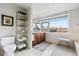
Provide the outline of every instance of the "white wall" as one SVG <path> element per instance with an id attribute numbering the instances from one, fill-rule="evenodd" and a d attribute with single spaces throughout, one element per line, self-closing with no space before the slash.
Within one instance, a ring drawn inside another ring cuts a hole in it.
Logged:
<path id="1" fill-rule="evenodd" d="M 79 8 L 75 8 L 77 9 L 70 10 L 69 13 L 69 37 L 73 40 L 79 40 Z"/>
<path id="2" fill-rule="evenodd" d="M 28 48 L 32 48 L 32 13 L 31 8 L 28 8 L 27 10 L 29 18 L 28 16 L 28 40 L 29 38 L 28 43 Z"/>
<path id="3" fill-rule="evenodd" d="M 59 43 L 59 42 L 58 38 L 63 37 L 68 38 L 67 35 L 69 34 L 65 33 L 57 33 L 47 32 L 46 35 L 46 41 L 53 43 Z"/>
<path id="4" fill-rule="evenodd" d="M 57 44 L 56 40 L 57 41 L 59 37 L 63 37 L 68 38 L 72 40 L 79 40 L 79 8 L 75 8 L 77 9 L 70 10 L 68 11 L 69 19 L 69 32 L 65 34 L 55 33 L 46 33 L 46 41 L 51 42 L 56 42 Z"/>
<path id="5" fill-rule="evenodd" d="M 15 28 L 16 22 L 16 13 L 20 8 L 14 5 L 10 4 L 0 4 L 0 39 L 2 37 L 15 36 L 15 32 L 16 26 Z M 14 17 L 14 25 L 12 26 L 2 26 L 1 24 L 2 20 L 1 16 L 2 14 Z"/>

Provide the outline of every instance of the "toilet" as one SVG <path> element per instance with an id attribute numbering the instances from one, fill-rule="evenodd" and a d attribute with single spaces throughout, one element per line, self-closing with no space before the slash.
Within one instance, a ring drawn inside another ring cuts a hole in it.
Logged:
<path id="1" fill-rule="evenodd" d="M 4 51 L 4 55 L 7 56 L 13 56 L 14 54 L 15 49 L 16 50 L 15 37 L 8 37 L 4 38 L 1 38 L 1 42 L 2 48 Z"/>

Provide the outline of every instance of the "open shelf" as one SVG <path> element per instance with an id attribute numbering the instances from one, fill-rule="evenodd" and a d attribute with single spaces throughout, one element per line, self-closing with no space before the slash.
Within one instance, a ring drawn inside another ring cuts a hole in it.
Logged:
<path id="1" fill-rule="evenodd" d="M 18 11 L 16 17 L 17 17 L 16 24 L 16 40 L 17 48 L 20 49 L 21 49 L 27 46 L 27 40 L 25 40 L 22 38 L 28 39 L 26 35 L 27 35 L 28 22 L 27 13 L 21 12 L 23 11 Z"/>

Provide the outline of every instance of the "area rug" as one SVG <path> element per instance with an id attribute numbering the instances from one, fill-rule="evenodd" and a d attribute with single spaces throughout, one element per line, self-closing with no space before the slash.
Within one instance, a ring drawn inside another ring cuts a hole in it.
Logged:
<path id="1" fill-rule="evenodd" d="M 33 48 L 38 50 L 42 52 L 46 49 L 52 44 L 50 43 L 49 43 L 45 41 L 41 43 L 34 46 L 33 47 Z"/>

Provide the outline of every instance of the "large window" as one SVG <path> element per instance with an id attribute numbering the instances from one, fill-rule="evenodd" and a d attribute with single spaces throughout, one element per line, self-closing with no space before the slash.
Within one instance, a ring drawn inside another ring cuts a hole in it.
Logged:
<path id="1" fill-rule="evenodd" d="M 41 28 L 43 32 L 48 32 L 49 30 L 49 23 L 48 22 L 44 22 L 41 24 L 42 28 Z"/>
<path id="2" fill-rule="evenodd" d="M 36 32 L 41 31 L 41 24 L 39 23 L 33 23 L 33 31 Z"/>
<path id="3" fill-rule="evenodd" d="M 68 17 L 66 15 L 65 17 L 60 17 L 52 20 L 51 19 L 49 23 L 51 24 L 49 25 L 50 27 L 50 32 L 67 32 L 68 30 Z"/>
<path id="4" fill-rule="evenodd" d="M 35 24 L 35 28 L 34 26 L 35 29 L 34 30 L 35 32 L 39 31 L 48 32 L 48 31 L 51 32 L 68 32 L 68 16 L 62 16 L 64 17 L 59 17 L 46 20 L 38 21 L 38 24 L 37 22 L 33 23 Z"/>
<path id="5" fill-rule="evenodd" d="M 40 23 L 36 23 L 36 31 L 40 31 L 41 29 L 41 24 Z"/>

